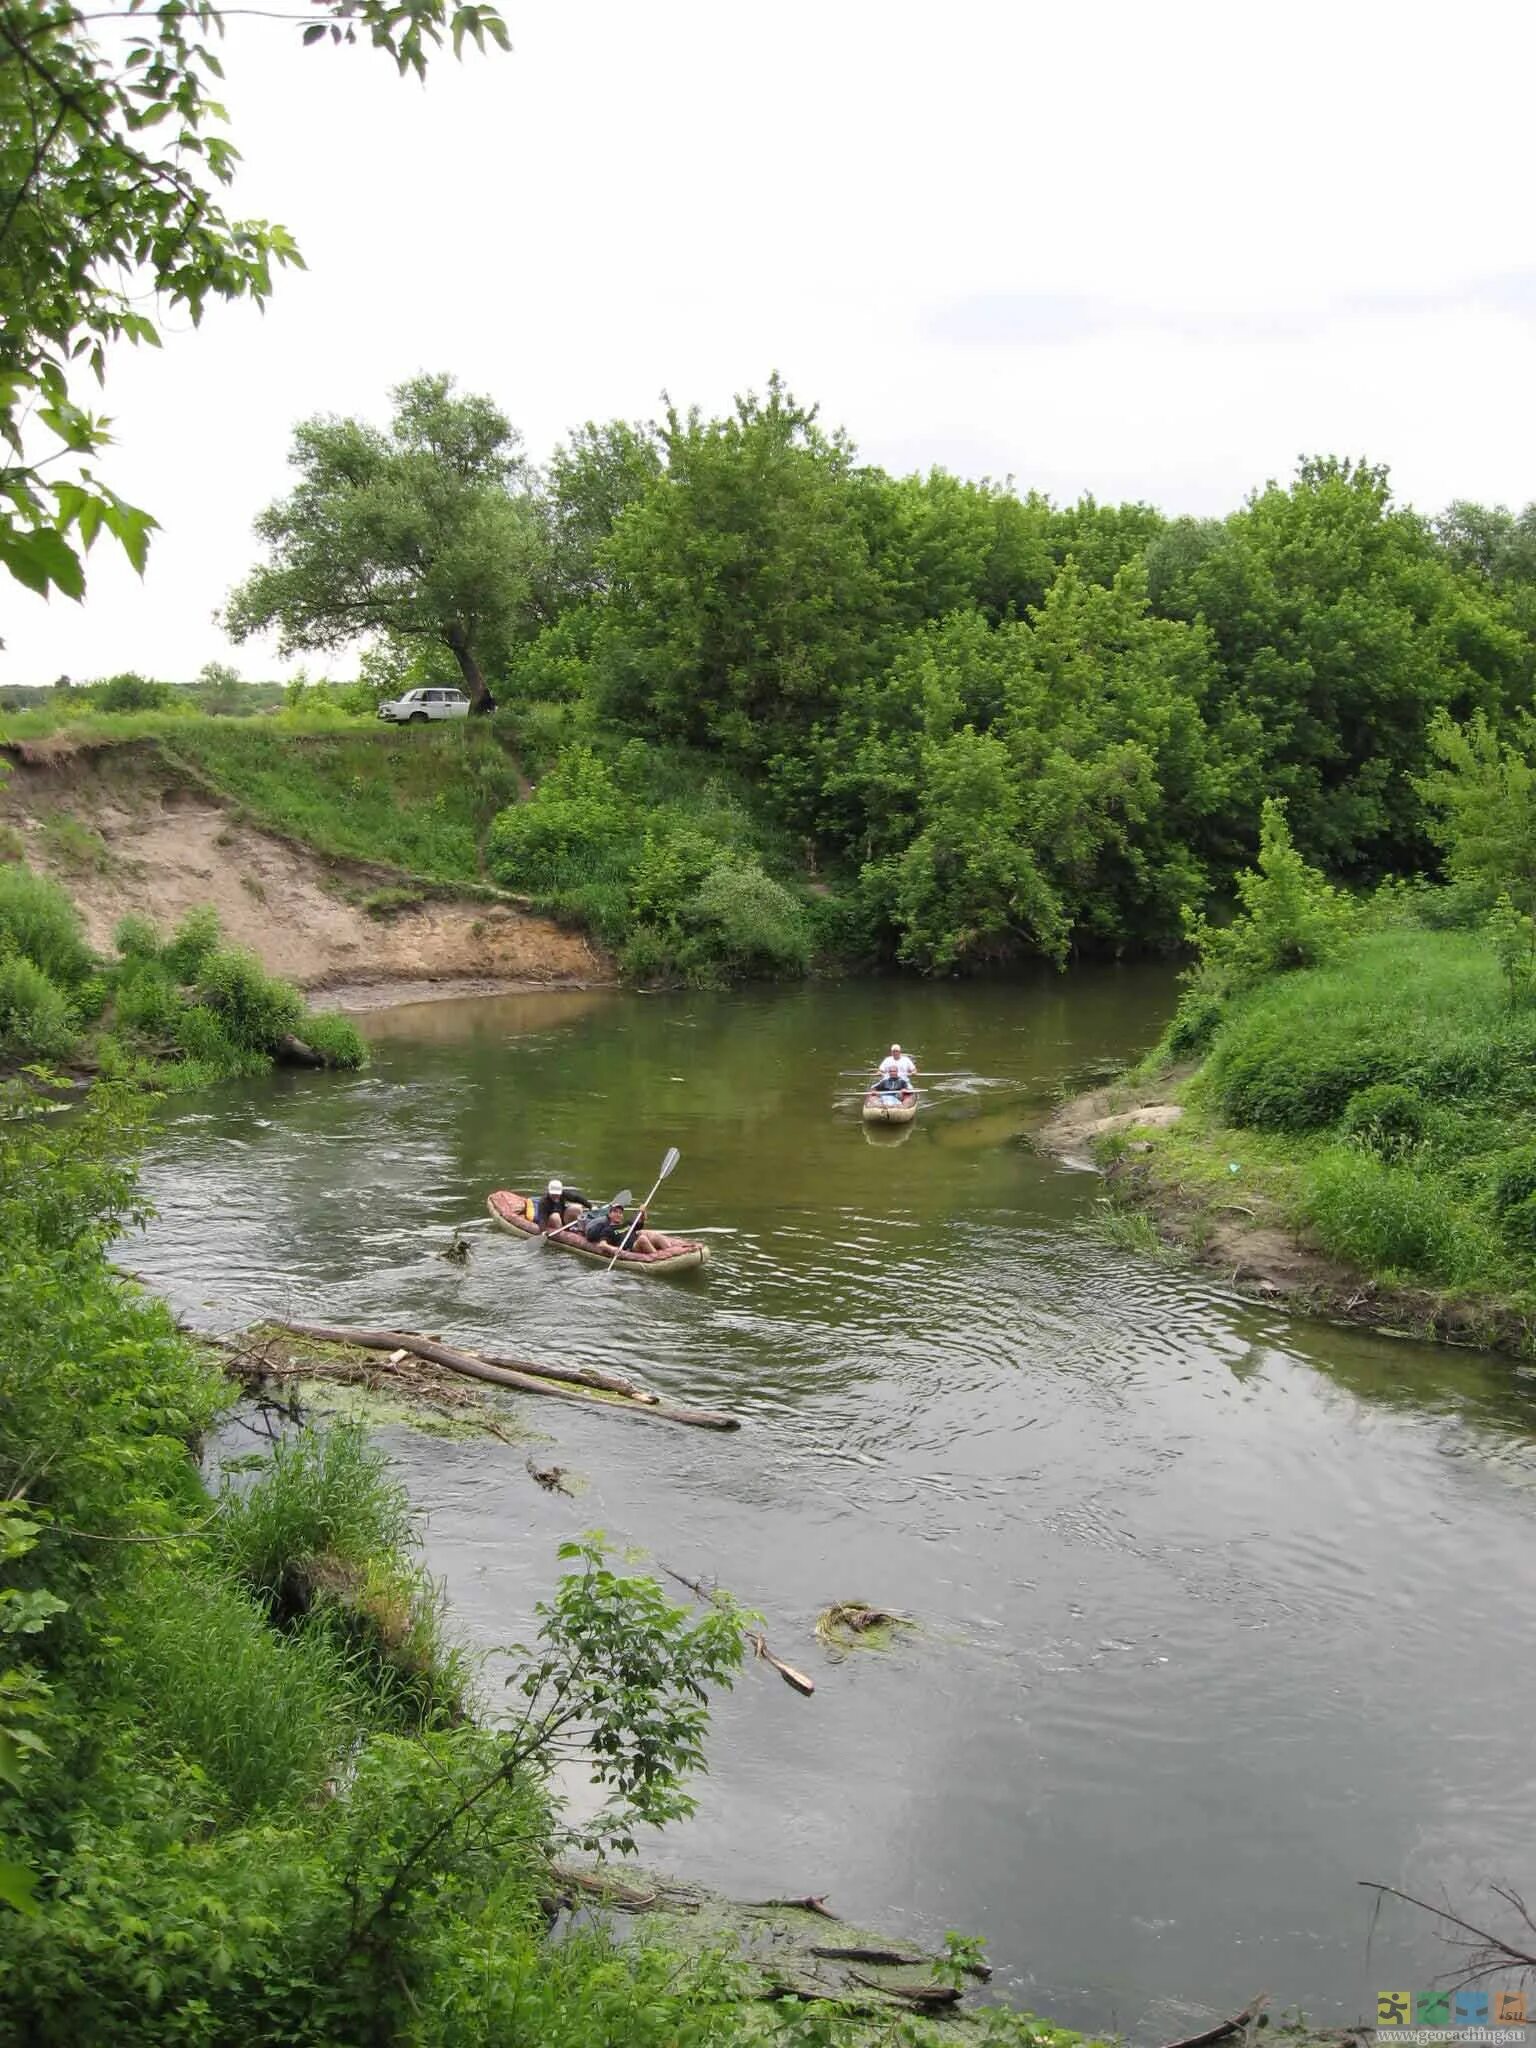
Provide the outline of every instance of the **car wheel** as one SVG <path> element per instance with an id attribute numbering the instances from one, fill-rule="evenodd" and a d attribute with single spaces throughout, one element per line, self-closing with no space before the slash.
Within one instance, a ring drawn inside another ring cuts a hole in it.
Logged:
<path id="1" fill-rule="evenodd" d="M 421 722 L 427 722 L 427 714 L 422 711 L 418 711 L 411 714 L 408 722 L 414 723 Z"/>

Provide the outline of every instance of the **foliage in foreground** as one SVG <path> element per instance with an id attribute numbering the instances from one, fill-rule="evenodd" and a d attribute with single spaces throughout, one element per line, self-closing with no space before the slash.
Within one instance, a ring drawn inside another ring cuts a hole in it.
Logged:
<path id="1" fill-rule="evenodd" d="M 224 1077 L 267 1072 L 291 1035 L 307 1034 L 306 1041 L 331 1067 L 356 1068 L 366 1060 L 366 1048 L 354 1024 L 337 1014 L 308 1014 L 300 991 L 266 973 L 252 956 L 224 944 L 216 913 L 207 909 L 191 912 L 165 942 L 146 919 L 130 916 L 118 926 L 116 959 L 99 962 L 87 946 L 79 916 L 61 885 L 17 865 L 0 866 L 0 1065 L 73 1061 L 89 1065 L 107 1078 L 166 1088 L 193 1088 Z"/>
<path id="2" fill-rule="evenodd" d="M 0 327 L 6 338 L 0 384 L 0 567 L 34 592 L 82 596 L 85 554 L 101 530 L 109 532 L 142 571 L 154 519 L 121 499 L 96 473 L 96 459 L 111 440 L 108 421 L 83 409 L 77 388 L 84 366 L 103 380 L 107 347 L 118 341 L 159 346 L 159 330 L 145 306 L 161 301 L 198 322 L 209 300 L 269 297 L 274 266 L 301 262 L 291 235 L 278 224 L 229 217 L 220 201 L 238 162 L 216 95 L 224 72 L 212 45 L 224 28 L 217 9 L 185 0 L 103 16 L 61 0 L 4 0 L 0 7 L 0 185 L 8 199 L 0 230 Z M 422 0 L 404 10 L 378 0 L 323 6 L 302 40 L 365 41 L 389 54 L 401 72 L 423 74 L 429 51 L 450 34 L 456 52 L 465 38 L 507 46 L 504 24 L 490 6 Z M 104 17 L 123 29 L 121 38 L 99 34 Z"/>
<path id="3" fill-rule="evenodd" d="M 716 2048 L 770 2040 L 785 2048 L 869 2048 L 944 2039 L 922 2022 L 760 2006 L 723 1950 L 681 1951 L 653 1933 L 620 1945 L 594 1930 L 548 1941 L 551 1852 L 625 1850 L 638 1830 L 690 1811 L 689 1776 L 702 1767 L 709 1692 L 732 1682 L 748 1619 L 723 1596 L 700 1611 L 674 1607 L 653 1579 L 616 1569 L 596 1534 L 561 1547 L 564 1574 L 510 1680 L 512 1710 L 493 1727 L 475 1724 L 471 1670 L 445 1639 L 438 1597 L 415 1561 L 412 1516 L 382 1457 L 355 1428 L 285 1436 L 265 1459 L 234 1459 L 210 1494 L 198 1458 L 233 1397 L 227 1383 L 187 1345 L 163 1304 L 141 1297 L 105 1263 L 114 1238 L 143 1215 L 131 1159 L 146 1114 L 141 1097 L 104 1086 L 66 1118 L 13 1084 L 0 1116 L 0 2044 L 337 2048 L 388 2041 L 420 2048 Z M 580 1761 L 605 1797 L 591 1820 L 568 1823 L 552 1799 L 552 1773 Z M 1077 2037 L 1001 2011 L 977 2021 L 978 2040 L 1069 2048 Z M 939 1969 L 959 1971 L 974 1945 L 954 1941 Z"/>

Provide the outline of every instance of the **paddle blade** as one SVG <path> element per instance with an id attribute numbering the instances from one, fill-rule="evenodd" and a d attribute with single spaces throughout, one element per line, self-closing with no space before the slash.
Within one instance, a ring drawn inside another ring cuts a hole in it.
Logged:
<path id="1" fill-rule="evenodd" d="M 664 1158 L 658 1177 L 658 1184 L 666 1179 L 674 1171 L 680 1160 L 680 1151 L 674 1146 L 669 1149 Z"/>
<path id="2" fill-rule="evenodd" d="M 633 1197 L 632 1190 L 625 1188 L 613 1196 L 604 1207 L 611 1208 L 616 1205 L 628 1207 L 632 1201 Z"/>

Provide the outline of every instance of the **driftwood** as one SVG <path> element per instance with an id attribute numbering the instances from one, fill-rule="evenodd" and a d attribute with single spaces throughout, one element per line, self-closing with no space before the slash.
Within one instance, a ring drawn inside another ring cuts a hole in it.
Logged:
<path id="1" fill-rule="evenodd" d="M 751 1644 L 756 1656 L 770 1665 L 792 1689 L 804 1696 L 812 1696 L 815 1691 L 814 1681 L 801 1671 L 774 1656 L 768 1649 L 761 1633 L 751 1632 L 747 1639 Z"/>
<path id="2" fill-rule="evenodd" d="M 526 1462 L 526 1469 L 539 1486 L 547 1491 L 557 1491 L 568 1495 L 572 1494 L 572 1489 L 565 1485 L 565 1468 L 560 1466 L 538 1467 L 530 1457 Z"/>
<path id="3" fill-rule="evenodd" d="M 661 1878 L 646 1890 L 623 1881 L 602 1868 L 593 1870 L 555 1862 L 550 1865 L 550 1875 L 568 1901 L 575 1892 L 584 1892 L 616 1910 L 645 1914 L 658 1906 L 669 1912 L 694 1913 L 700 1909 L 704 1895 L 694 1888 L 671 1884 Z"/>
<path id="4" fill-rule="evenodd" d="M 824 1959 L 860 1963 L 870 1967 L 927 1967 L 931 1959 L 919 1953 L 874 1947 L 819 1945 L 812 1944 L 808 1952 L 813 1956 Z"/>
<path id="5" fill-rule="evenodd" d="M 472 1354 L 489 1365 L 566 1383 L 593 1388 L 620 1395 L 643 1405 L 660 1406 L 662 1399 L 659 1395 L 622 1375 L 601 1368 L 582 1366 L 562 1366 L 526 1361 L 511 1355 L 479 1348 Z"/>
<path id="6" fill-rule="evenodd" d="M 922 1984 L 910 1985 L 887 1982 L 865 1976 L 855 1969 L 848 1972 L 851 1980 L 888 1996 L 906 2002 L 917 2011 L 944 2010 L 958 2004 L 962 1995 L 958 1987 L 947 1984 Z"/>
<path id="7" fill-rule="evenodd" d="M 1213 2024 L 1210 2028 L 1176 2042 L 1165 2044 L 1165 2048 L 1210 2048 L 1210 2044 L 1218 2043 L 1244 2031 L 1252 2025 L 1268 2002 L 1269 1994 L 1261 1994 L 1239 2013 Z"/>
<path id="8" fill-rule="evenodd" d="M 815 1691 L 814 1681 L 800 1671 L 775 1657 L 768 1649 L 764 1638 L 760 1632 L 749 1632 L 746 1639 L 752 1646 L 756 1656 L 766 1662 L 795 1690 L 804 1696 L 812 1696 Z M 677 1572 L 663 1563 L 660 1568 L 670 1577 L 707 1604 L 718 1605 L 718 1592 Z"/>
<path id="9" fill-rule="evenodd" d="M 826 1902 L 828 1894 L 768 1899 L 746 1903 L 751 1907 L 762 1910 L 793 1910 L 804 1911 L 834 1922 L 838 1921 L 839 1916 L 830 1910 Z"/>
<path id="10" fill-rule="evenodd" d="M 590 1410 L 626 1415 L 639 1419 L 660 1420 L 722 1431 L 733 1431 L 741 1427 L 738 1419 L 721 1411 L 669 1407 L 658 1402 L 645 1405 L 632 1397 L 598 1401 L 569 1385 L 498 1365 L 434 1339 L 396 1330 L 338 1326 L 298 1319 L 270 1318 L 275 1327 L 318 1340 L 389 1352 L 400 1349 L 469 1377 L 527 1392 L 579 1402 Z"/>

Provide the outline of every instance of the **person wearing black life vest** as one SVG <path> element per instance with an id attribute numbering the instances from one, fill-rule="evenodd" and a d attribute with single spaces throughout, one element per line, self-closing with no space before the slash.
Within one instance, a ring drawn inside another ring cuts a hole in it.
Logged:
<path id="1" fill-rule="evenodd" d="M 551 1178 L 545 1193 L 538 1198 L 534 1206 L 534 1221 L 545 1234 L 575 1225 L 584 1210 L 590 1206 L 589 1199 L 577 1189 L 565 1185 L 557 1178 Z"/>

